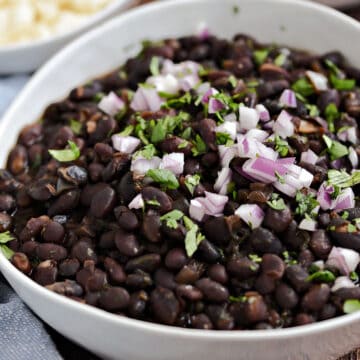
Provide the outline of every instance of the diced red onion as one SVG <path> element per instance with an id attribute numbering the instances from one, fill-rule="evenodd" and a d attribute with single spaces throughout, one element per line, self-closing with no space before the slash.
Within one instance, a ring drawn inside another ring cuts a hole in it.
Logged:
<path id="1" fill-rule="evenodd" d="M 322 210 L 328 210 L 333 208 L 333 201 L 331 196 L 334 192 L 335 190 L 333 186 L 329 185 L 325 182 L 323 182 L 319 188 L 317 196 L 317 200 L 319 203 Z"/>
<path id="2" fill-rule="evenodd" d="M 297 179 L 303 187 L 309 188 L 314 178 L 313 174 L 312 174 L 308 171 L 306 169 L 302 168 L 299 166 L 293 164 L 286 167 L 289 171 L 289 175 Z"/>
<path id="3" fill-rule="evenodd" d="M 262 125 L 263 129 L 268 130 L 272 130 L 275 124 L 275 122 L 276 121 L 273 120 L 269 121 L 265 123 Z"/>
<path id="4" fill-rule="evenodd" d="M 231 161 L 234 157 L 238 156 L 238 150 L 237 145 L 230 146 L 220 145 L 219 144 L 218 149 L 219 153 L 222 167 L 229 167 L 229 165 Z"/>
<path id="5" fill-rule="evenodd" d="M 301 156 L 300 161 L 303 162 L 308 163 L 314 165 L 316 164 L 319 158 L 311 149 L 309 149 L 301 154 Z"/>
<path id="6" fill-rule="evenodd" d="M 232 172 L 230 168 L 222 168 L 222 169 L 218 174 L 218 176 L 214 186 L 215 191 L 222 195 L 226 195 L 228 191 L 228 186 L 232 179 Z"/>
<path id="7" fill-rule="evenodd" d="M 350 188 L 346 188 L 341 192 L 335 200 L 335 203 L 333 208 L 336 210 L 342 210 L 351 208 L 355 207 L 355 196 L 353 190 Z"/>
<path id="8" fill-rule="evenodd" d="M 250 228 L 254 229 L 260 227 L 263 221 L 265 216 L 264 212 L 258 205 L 254 204 L 243 204 L 245 205 L 241 205 L 235 212 L 235 215 L 239 216 Z"/>
<path id="9" fill-rule="evenodd" d="M 286 107 L 291 108 L 296 108 L 297 106 L 297 102 L 295 93 L 291 90 L 287 89 L 285 89 L 281 95 L 279 100 L 279 104 Z"/>
<path id="10" fill-rule="evenodd" d="M 202 96 L 211 88 L 211 84 L 208 82 L 204 82 L 202 83 L 197 87 L 196 91 L 197 95 Z"/>
<path id="11" fill-rule="evenodd" d="M 318 91 L 324 91 L 328 89 L 328 80 L 326 76 L 320 73 L 312 71 L 308 70 L 310 71 L 306 71 L 306 75 L 312 84 L 314 88 Z"/>
<path id="12" fill-rule="evenodd" d="M 352 127 L 348 127 L 340 132 L 341 133 L 337 133 L 337 135 L 338 139 L 344 142 L 350 142 L 353 144 L 357 144 L 357 131 L 355 127 L 353 125 Z"/>
<path id="13" fill-rule="evenodd" d="M 351 281 L 351 279 L 347 276 L 341 276 L 336 278 L 334 284 L 331 288 L 332 293 L 333 292 L 335 292 L 338 290 L 344 288 L 353 288 L 357 286 Z"/>
<path id="14" fill-rule="evenodd" d="M 273 183 L 273 186 L 278 190 L 284 194 L 290 197 L 295 197 L 297 190 L 298 189 L 286 183 L 282 183 L 278 181 L 277 181 Z"/>
<path id="15" fill-rule="evenodd" d="M 243 130 L 249 130 L 257 127 L 260 117 L 257 111 L 254 109 L 244 106 L 240 106 L 239 111 L 239 117 L 240 129 Z"/>
<path id="16" fill-rule="evenodd" d="M 266 107 L 262 104 L 257 104 L 255 108 L 258 113 L 260 121 L 265 122 L 270 120 L 270 114 Z"/>
<path id="17" fill-rule="evenodd" d="M 227 122 L 237 122 L 237 117 L 235 113 L 231 113 L 224 116 L 224 121 Z"/>
<path id="18" fill-rule="evenodd" d="M 201 40 L 205 40 L 209 38 L 211 35 L 210 31 L 206 23 L 205 22 L 201 22 L 198 26 L 198 32 L 197 30 L 198 36 Z"/>
<path id="19" fill-rule="evenodd" d="M 138 147 L 141 143 L 141 142 L 138 138 L 130 136 L 122 136 L 118 134 L 114 134 L 111 139 L 112 139 L 113 148 L 118 151 L 124 153 L 128 154 L 132 154 Z"/>
<path id="20" fill-rule="evenodd" d="M 250 129 L 245 135 L 246 138 L 252 140 L 250 139 L 254 139 L 262 143 L 263 142 L 269 137 L 268 131 L 267 133 L 266 131 L 259 129 Z"/>
<path id="21" fill-rule="evenodd" d="M 300 223 L 298 227 L 299 229 L 308 231 L 313 232 L 317 229 L 317 222 L 313 219 L 304 218 Z"/>
<path id="22" fill-rule="evenodd" d="M 113 116 L 125 108 L 125 104 L 123 100 L 113 92 L 111 92 L 106 96 L 104 96 L 101 100 L 98 105 L 98 108 L 108 115 Z"/>
<path id="23" fill-rule="evenodd" d="M 137 194 L 133 200 L 128 204 L 129 209 L 140 209 L 144 208 L 145 204 L 143 198 L 141 194 Z"/>
<path id="24" fill-rule="evenodd" d="M 165 169 L 170 171 L 176 175 L 178 175 L 177 176 L 182 174 L 184 170 L 184 154 L 182 153 L 172 153 L 164 155 L 160 165 L 160 169 Z"/>
<path id="25" fill-rule="evenodd" d="M 218 194 L 205 191 L 205 197 L 207 201 L 207 210 L 209 211 L 208 215 L 217 216 L 221 215 L 223 212 L 225 206 L 228 201 L 228 196 Z"/>
<path id="26" fill-rule="evenodd" d="M 229 135 L 232 140 L 235 140 L 237 133 L 237 124 L 234 122 L 226 121 L 220 125 L 216 127 L 216 132 L 225 133 Z"/>
<path id="27" fill-rule="evenodd" d="M 345 275 L 349 275 L 353 271 L 355 270 L 360 261 L 360 255 L 355 251 L 350 249 L 338 247 L 334 246 L 331 251 L 326 262 L 326 265 L 335 267 L 339 270 L 341 274 Z"/>
<path id="28" fill-rule="evenodd" d="M 226 108 L 226 106 L 221 100 L 211 97 L 209 100 L 208 113 L 210 114 L 214 114 Z"/>
<path id="29" fill-rule="evenodd" d="M 219 93 L 218 92 L 217 90 L 213 88 L 209 88 L 203 95 L 201 102 L 204 104 L 209 104 L 210 98 L 215 95 Z M 223 106 L 224 104 L 220 101 Z"/>
<path id="30" fill-rule="evenodd" d="M 292 117 L 286 110 L 282 110 L 274 124 L 273 129 L 274 133 L 284 138 L 291 137 L 294 133 L 295 129 L 294 125 L 292 121 Z"/>
<path id="31" fill-rule="evenodd" d="M 357 168 L 359 164 L 359 159 L 357 153 L 353 147 L 349 147 L 349 153 L 348 157 L 351 163 L 353 168 Z"/>
<path id="32" fill-rule="evenodd" d="M 154 88 L 139 87 L 135 93 L 132 101 L 130 105 L 131 109 L 135 111 L 150 111 L 154 112 L 160 110 L 163 103 L 163 101 L 158 94 L 156 89 Z"/>
<path id="33" fill-rule="evenodd" d="M 179 79 L 183 78 L 188 75 L 198 75 L 198 73 L 200 69 L 200 65 L 196 62 L 191 61 L 187 61 L 181 62 L 177 64 L 173 63 L 171 60 L 167 59 L 163 61 L 163 65 L 161 71 L 162 74 L 170 74 L 174 75 L 177 79 Z"/>
<path id="34" fill-rule="evenodd" d="M 285 158 L 279 158 L 277 159 L 277 163 L 281 164 L 285 166 L 287 166 L 294 165 L 296 158 L 294 157 L 289 157 Z"/>
<path id="35" fill-rule="evenodd" d="M 154 86 L 156 88 L 157 92 L 161 92 L 171 94 L 176 94 L 180 91 L 180 86 L 179 82 L 174 75 L 170 74 L 165 74 L 167 75 L 159 75 L 150 77 L 147 79 L 147 83 Z"/>
<path id="36" fill-rule="evenodd" d="M 197 221 L 201 222 L 204 218 L 206 214 L 205 213 L 205 207 L 203 204 L 203 200 L 205 200 L 205 198 L 195 198 L 190 201 L 189 212 L 190 217 L 194 220 Z"/>
<path id="37" fill-rule="evenodd" d="M 158 169 L 162 160 L 158 157 L 154 156 L 153 158 L 149 159 L 144 158 L 140 156 L 137 157 L 133 159 L 132 160 L 130 170 L 131 171 L 139 175 L 145 175 L 149 170 L 154 169 Z"/>
<path id="38" fill-rule="evenodd" d="M 196 74 L 192 74 L 179 79 L 179 85 L 182 90 L 186 92 L 190 91 L 190 90 L 195 88 L 198 84 L 200 82 L 200 78 Z"/>
<path id="39" fill-rule="evenodd" d="M 238 135 L 237 139 L 238 145 L 238 156 L 245 158 L 251 158 L 262 157 L 274 160 L 278 159 L 279 153 L 274 150 L 266 146 L 260 142 L 255 139 L 250 139 L 246 136 L 242 135 Z"/>

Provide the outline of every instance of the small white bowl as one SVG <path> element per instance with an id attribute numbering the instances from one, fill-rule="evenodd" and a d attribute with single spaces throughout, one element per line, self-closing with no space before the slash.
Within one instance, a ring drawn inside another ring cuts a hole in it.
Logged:
<path id="1" fill-rule="evenodd" d="M 113 16 L 120 13 L 125 7 L 137 2 L 133 0 L 115 0 L 102 10 L 90 16 L 84 23 L 70 31 L 41 40 L 37 40 L 20 44 L 0 45 L 0 75 L 7 74 L 21 73 L 34 71 L 66 44 L 84 32 L 93 28 Z"/>
<path id="2" fill-rule="evenodd" d="M 134 10 L 85 35 L 64 49 L 37 73 L 11 106 L 0 124 L 0 165 L 5 165 L 8 152 L 14 144 L 21 128 L 37 119 L 49 103 L 65 97 L 70 89 L 96 76 L 115 68 L 137 52 L 142 39 L 158 40 L 162 38 L 193 34 L 197 31 L 199 23 L 206 22 L 215 35 L 230 37 L 239 32 L 247 33 L 264 42 L 275 42 L 321 53 L 332 50 L 340 50 L 355 65 L 360 67 L 359 48 L 360 24 L 336 11 L 309 2 L 294 0 L 177 0 L 157 3 Z M 104 358 L 134 360 L 198 360 L 204 358 L 208 360 L 264 360 L 329 360 L 334 359 L 360 345 L 360 312 L 309 325 L 288 329 L 249 331 L 207 331 L 184 329 L 153 324 L 114 315 L 90 306 L 86 306 L 46 290 L 15 269 L 1 254 L 0 259 L 0 270 L 26 304 L 42 319 L 62 334 Z"/>

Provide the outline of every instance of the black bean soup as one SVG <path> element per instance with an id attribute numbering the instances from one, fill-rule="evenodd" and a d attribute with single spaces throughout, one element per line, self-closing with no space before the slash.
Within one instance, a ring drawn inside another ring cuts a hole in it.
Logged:
<path id="1" fill-rule="evenodd" d="M 360 243 L 359 164 L 358 122 L 360 118 L 360 71 L 349 66 L 339 52 L 332 52 L 321 56 L 274 45 L 264 45 L 245 35 L 236 35 L 232 41 L 216 38 L 205 31 L 201 35 L 144 44 L 143 52 L 116 71 L 73 90 L 65 100 L 49 105 L 40 121 L 24 128 L 8 158 L 7 168 L 0 171 L 0 245 L 3 252 L 19 270 L 50 290 L 80 302 L 101 308 L 117 315 L 186 328 L 227 330 L 266 329 L 304 325 L 360 310 L 360 288 L 358 284 Z"/>

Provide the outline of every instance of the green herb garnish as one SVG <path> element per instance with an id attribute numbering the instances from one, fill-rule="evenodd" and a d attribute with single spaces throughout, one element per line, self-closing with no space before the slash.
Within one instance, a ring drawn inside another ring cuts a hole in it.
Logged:
<path id="1" fill-rule="evenodd" d="M 10 233 L 11 232 L 7 231 L 3 233 L 0 233 L 0 248 L 3 254 L 7 259 L 12 259 L 10 258 L 14 255 L 14 251 L 9 248 L 6 244 L 11 241 L 15 239 Z"/>
<path id="2" fill-rule="evenodd" d="M 199 185 L 201 177 L 197 174 L 193 175 L 190 175 L 186 176 L 185 181 L 185 185 L 191 194 L 192 196 L 194 193 L 194 191 L 197 185 Z"/>
<path id="3" fill-rule="evenodd" d="M 348 299 L 347 301 L 346 299 L 343 305 L 343 312 L 347 314 L 359 311 L 360 309 L 360 300 L 354 299 Z"/>
<path id="4" fill-rule="evenodd" d="M 296 93 L 302 95 L 300 96 L 306 97 L 310 96 L 314 94 L 314 90 L 312 84 L 307 80 L 308 79 L 304 77 L 299 79 L 292 85 L 292 88 Z"/>
<path id="5" fill-rule="evenodd" d="M 223 132 L 217 132 L 216 135 L 216 139 L 217 145 L 223 145 L 230 146 L 234 144 L 234 142 L 231 138 L 230 134 Z"/>
<path id="6" fill-rule="evenodd" d="M 328 171 L 328 182 L 332 185 L 333 185 L 339 188 L 345 188 L 354 186 L 360 183 L 360 171 L 354 171 L 351 175 L 349 174 L 344 170 L 336 170 L 332 169 Z"/>
<path id="7" fill-rule="evenodd" d="M 274 193 L 273 193 L 270 201 L 267 201 L 267 205 L 271 207 L 272 209 L 280 211 L 286 209 L 286 206 L 284 201 L 278 194 Z"/>
<path id="8" fill-rule="evenodd" d="M 134 153 L 133 158 L 142 157 L 149 160 L 153 158 L 157 151 L 154 145 L 153 144 L 149 144 L 145 146 L 140 150 Z"/>
<path id="9" fill-rule="evenodd" d="M 176 177 L 171 171 L 164 169 L 150 169 L 145 175 L 151 178 L 156 182 L 160 184 L 163 188 L 167 189 L 171 189 L 173 190 L 178 188 L 179 187 L 179 183 Z"/>
<path id="10" fill-rule="evenodd" d="M 285 184 L 285 178 L 277 171 L 275 171 L 275 175 L 280 184 Z"/>
<path id="11" fill-rule="evenodd" d="M 191 257 L 196 251 L 199 245 L 205 238 L 199 231 L 199 226 L 194 223 L 193 223 L 191 219 L 186 216 L 183 217 L 185 227 L 187 231 L 185 239 L 185 247 L 188 257 Z"/>
<path id="12" fill-rule="evenodd" d="M 124 128 L 125 129 L 118 134 L 121 136 L 128 136 L 132 134 L 134 130 L 134 126 L 132 125 L 128 125 L 128 126 Z"/>
<path id="13" fill-rule="evenodd" d="M 150 71 L 153 76 L 156 76 L 160 74 L 160 58 L 157 56 L 153 56 L 150 63 Z"/>
<path id="14" fill-rule="evenodd" d="M 334 132 L 335 130 L 335 120 L 337 120 L 340 116 L 340 114 L 337 107 L 334 103 L 331 103 L 327 105 L 327 106 L 324 113 L 328 124 L 329 130 L 330 132 Z"/>
<path id="15" fill-rule="evenodd" d="M 189 114 L 184 112 L 180 112 L 178 115 L 174 116 L 166 116 L 165 118 L 157 120 L 156 124 L 153 128 L 151 134 L 151 141 L 152 143 L 156 143 L 160 142 L 164 140 L 168 134 L 173 134 L 174 130 L 182 125 L 183 121 L 187 121 L 189 118 Z"/>
<path id="16" fill-rule="evenodd" d="M 170 228 L 175 229 L 177 229 L 178 225 L 178 221 L 183 218 L 184 215 L 182 211 L 178 210 L 174 210 L 164 215 L 160 218 L 161 221 L 165 221 L 167 226 Z"/>
<path id="17" fill-rule="evenodd" d="M 286 157 L 289 151 L 289 145 L 287 141 L 282 139 L 277 135 L 275 137 L 275 150 L 279 153 L 281 157 Z"/>
<path id="18" fill-rule="evenodd" d="M 198 156 L 203 154 L 206 153 L 207 147 L 201 136 L 197 134 L 194 141 L 193 142 L 194 147 L 192 149 L 192 153 L 194 156 Z"/>
<path id="19" fill-rule="evenodd" d="M 81 132 L 82 127 L 82 123 L 81 122 L 74 119 L 70 119 L 70 127 L 74 134 L 79 135 Z"/>
<path id="20" fill-rule="evenodd" d="M 315 117 L 319 116 L 320 112 L 317 106 L 313 104 L 307 104 L 305 105 L 307 109 L 309 112 L 309 116 L 314 117 Z"/>
<path id="21" fill-rule="evenodd" d="M 295 199 L 297 203 L 297 207 L 295 211 L 295 213 L 299 215 L 304 216 L 307 214 L 311 216 L 313 211 L 318 205 L 319 207 L 319 202 L 315 199 L 315 194 L 311 193 L 310 193 L 306 195 L 304 194 L 300 191 L 299 190 L 296 194 L 296 198 Z"/>
<path id="22" fill-rule="evenodd" d="M 228 80 L 232 87 L 235 88 L 237 85 L 237 79 L 234 75 L 230 75 L 232 76 L 229 76 Z"/>
<path id="23" fill-rule="evenodd" d="M 287 57 L 284 53 L 281 53 L 275 58 L 274 63 L 275 65 L 281 67 L 285 64 Z"/>
<path id="24" fill-rule="evenodd" d="M 269 49 L 262 49 L 260 50 L 255 50 L 253 54 L 255 62 L 258 66 L 261 66 L 266 60 L 269 54 Z"/>
<path id="25" fill-rule="evenodd" d="M 333 161 L 348 155 L 349 152 L 347 147 L 339 142 L 335 140 L 333 140 L 327 136 L 323 134 L 323 139 L 327 147 L 327 150 L 330 156 L 331 161 Z"/>
<path id="26" fill-rule="evenodd" d="M 335 281 L 336 278 L 334 274 L 328 270 L 320 270 L 322 271 L 318 271 L 310 275 L 306 278 L 306 281 L 310 282 L 311 281 L 321 282 L 330 283 L 334 281 Z"/>
<path id="27" fill-rule="evenodd" d="M 256 254 L 249 254 L 248 256 L 250 260 L 256 263 L 260 263 L 262 262 L 262 258 L 260 257 Z"/>
<path id="28" fill-rule="evenodd" d="M 155 199 L 150 199 L 152 200 L 147 200 L 146 203 L 148 205 L 155 206 L 159 207 L 161 205 L 160 202 Z"/>
<path id="29" fill-rule="evenodd" d="M 69 140 L 68 143 L 70 149 L 58 150 L 49 150 L 50 155 L 58 161 L 61 162 L 68 162 L 73 161 L 79 158 L 80 156 L 80 150 L 77 145 L 73 142 Z"/>
<path id="30" fill-rule="evenodd" d="M 325 59 L 325 64 L 327 65 L 330 70 L 330 81 L 333 87 L 338 90 L 343 91 L 348 91 L 353 90 L 356 84 L 356 80 L 352 79 L 346 79 L 342 78 L 342 74 L 343 75 L 341 71 L 332 61 L 327 59 L 326 61 Z"/>
<path id="31" fill-rule="evenodd" d="M 230 302 L 239 303 L 237 302 L 243 303 L 247 301 L 247 297 L 244 295 L 240 296 L 229 296 L 229 300 Z"/>

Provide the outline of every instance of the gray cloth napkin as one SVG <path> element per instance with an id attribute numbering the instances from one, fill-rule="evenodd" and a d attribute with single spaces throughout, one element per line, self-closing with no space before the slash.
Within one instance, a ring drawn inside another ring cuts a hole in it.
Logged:
<path id="1" fill-rule="evenodd" d="M 0 360 L 30 360 L 34 359 L 41 360 L 60 360 L 62 359 L 50 337 L 46 331 L 43 324 L 27 307 L 9 286 L 0 274 Z M 29 76 L 24 75 L 0 78 L 0 121 L 4 112 L 12 100 L 28 80 Z"/>

